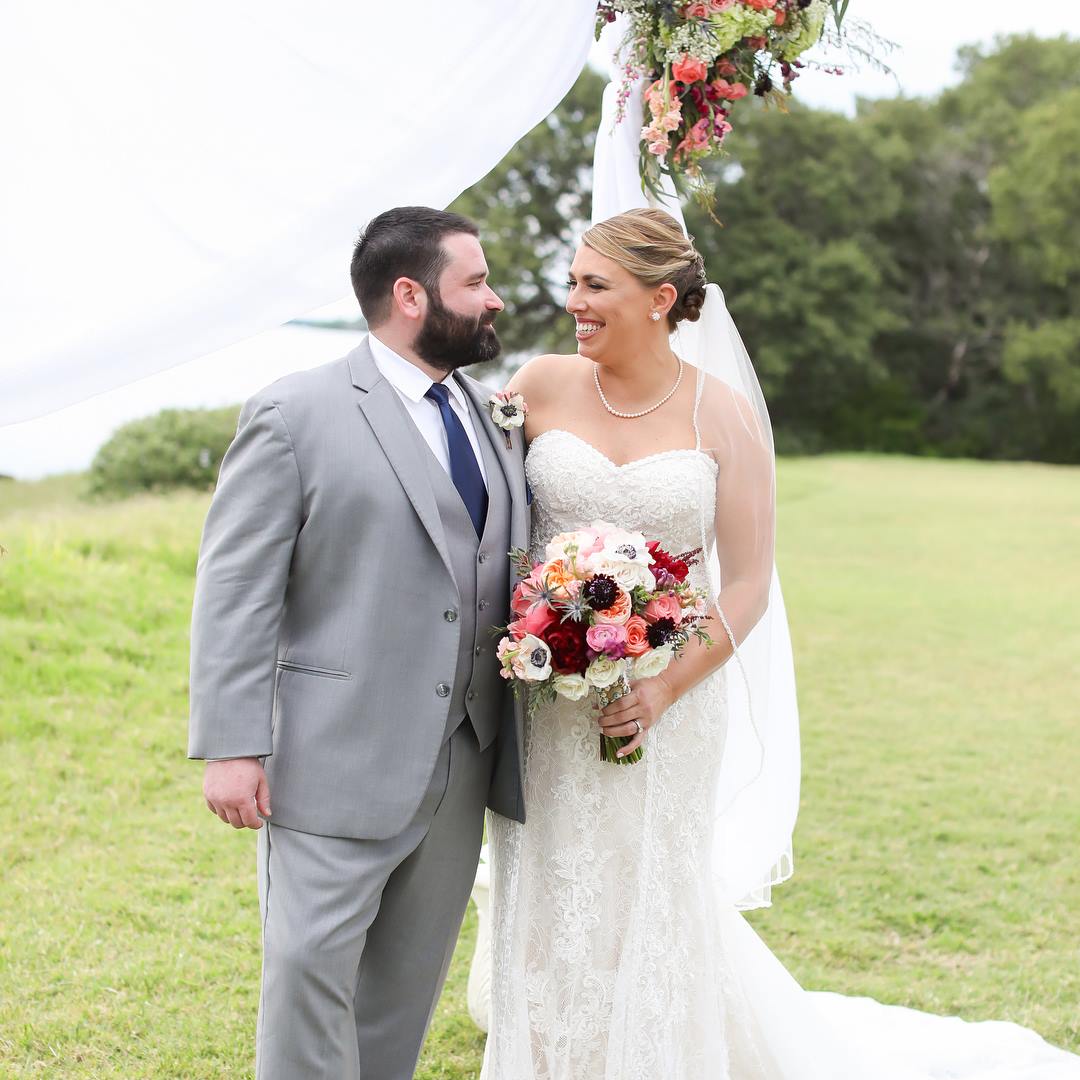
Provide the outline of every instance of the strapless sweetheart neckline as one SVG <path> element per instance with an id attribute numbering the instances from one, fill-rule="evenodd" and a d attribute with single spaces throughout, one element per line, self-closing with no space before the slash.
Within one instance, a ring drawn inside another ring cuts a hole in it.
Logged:
<path id="1" fill-rule="evenodd" d="M 648 455 L 622 463 L 617 463 L 593 444 L 573 432 L 559 428 L 550 428 L 534 437 L 530 444 L 530 449 L 546 436 L 553 434 L 564 434 L 590 451 L 600 459 L 616 470 L 622 470 L 678 455 L 697 455 L 709 463 L 714 469 L 718 468 L 715 459 L 708 452 L 694 448 L 677 448 Z"/>

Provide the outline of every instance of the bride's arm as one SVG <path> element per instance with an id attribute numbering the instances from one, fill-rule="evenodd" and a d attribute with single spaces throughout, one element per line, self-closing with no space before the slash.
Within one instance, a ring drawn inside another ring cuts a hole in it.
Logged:
<path id="1" fill-rule="evenodd" d="M 710 618 L 706 628 L 713 642 L 707 646 L 692 638 L 678 658 L 659 676 L 634 682 L 633 692 L 607 707 L 600 718 L 606 735 L 635 735 L 637 719 L 646 731 L 668 706 L 732 658 L 733 643 L 741 645 L 767 608 L 774 561 L 775 509 L 773 455 L 748 401 L 714 385 L 705 396 L 699 417 L 704 445 L 718 464 L 714 524 L 721 588 L 710 610 Z M 631 752 L 641 740 L 640 734 L 623 752 Z"/>

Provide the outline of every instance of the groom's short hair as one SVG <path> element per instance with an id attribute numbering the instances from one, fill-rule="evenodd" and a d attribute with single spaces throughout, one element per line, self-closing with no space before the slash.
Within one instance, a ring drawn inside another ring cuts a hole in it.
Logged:
<path id="1" fill-rule="evenodd" d="M 401 277 L 413 279 L 438 298 L 438 282 L 447 259 L 442 243 L 443 237 L 457 232 L 479 237 L 478 227 L 466 217 L 455 213 L 419 206 L 396 207 L 375 217 L 360 234 L 355 246 L 351 263 L 351 281 L 362 312 L 369 326 L 377 326 L 390 315 L 393 283 Z"/>

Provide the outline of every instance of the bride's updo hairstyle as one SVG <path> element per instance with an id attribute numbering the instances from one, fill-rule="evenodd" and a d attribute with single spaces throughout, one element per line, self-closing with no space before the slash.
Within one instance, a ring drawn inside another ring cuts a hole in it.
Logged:
<path id="1" fill-rule="evenodd" d="M 666 316 L 671 330 L 682 320 L 697 321 L 706 297 L 706 278 L 703 260 L 676 220 L 664 211 L 653 208 L 639 208 L 617 215 L 592 226 L 582 237 L 582 242 L 603 256 L 609 258 L 631 274 L 646 287 L 656 287 L 669 282 L 677 291 L 678 297 Z"/>

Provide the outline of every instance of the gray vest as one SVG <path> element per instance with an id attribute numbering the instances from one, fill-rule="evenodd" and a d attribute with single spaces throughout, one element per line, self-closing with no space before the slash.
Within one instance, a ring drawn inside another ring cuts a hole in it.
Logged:
<path id="1" fill-rule="evenodd" d="M 508 704 L 509 684 L 500 677 L 496 649 L 498 639 L 491 627 L 505 625 L 509 618 L 506 591 L 509 564 L 511 500 L 502 465 L 491 444 L 487 420 L 469 407 L 483 458 L 488 491 L 488 506 L 483 535 L 479 538 L 454 483 L 417 431 L 416 436 L 424 444 L 425 459 L 451 556 L 452 570 L 459 596 L 459 605 L 442 613 L 444 619 L 459 623 L 458 653 L 444 737 L 448 738 L 467 715 L 483 749 L 494 740 Z"/>

